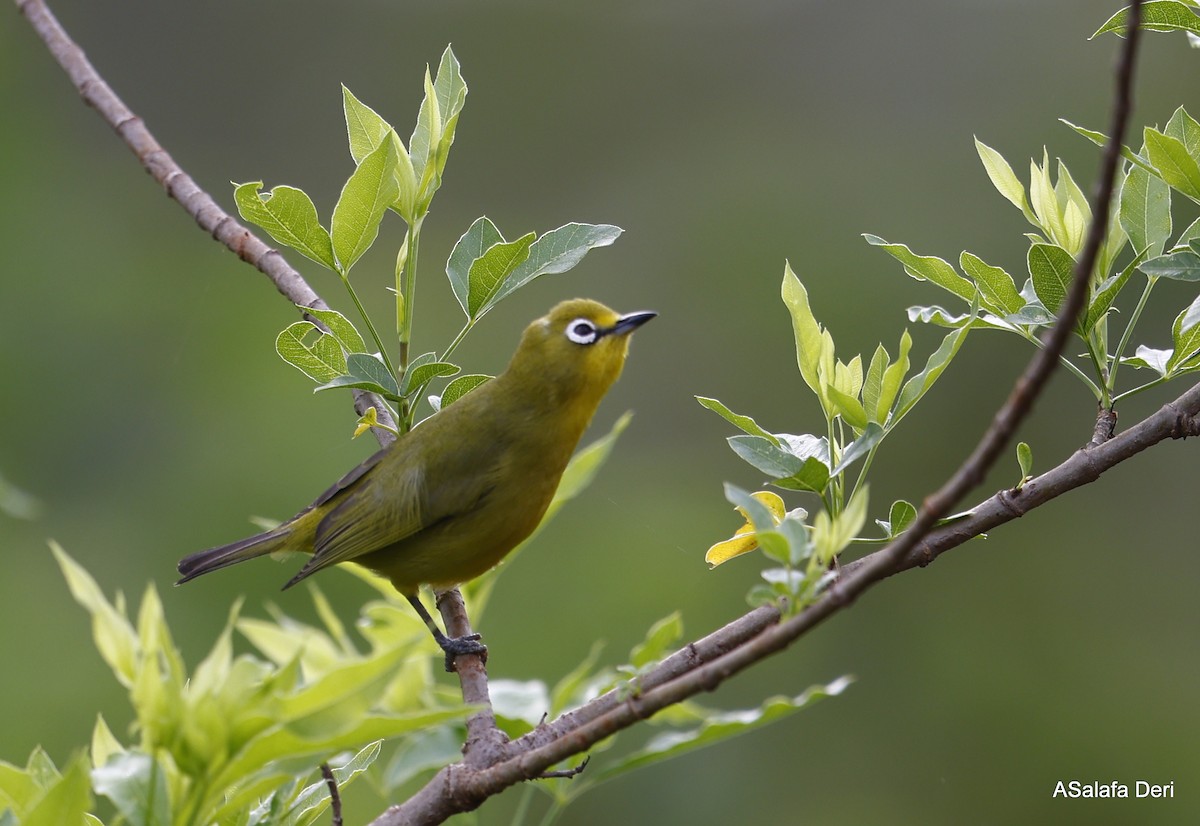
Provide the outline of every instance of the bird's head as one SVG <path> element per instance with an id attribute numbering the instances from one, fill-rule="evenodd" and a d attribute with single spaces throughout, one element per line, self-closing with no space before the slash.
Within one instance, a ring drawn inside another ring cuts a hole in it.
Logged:
<path id="1" fill-rule="evenodd" d="M 560 398 L 589 399 L 595 405 L 620 374 L 628 350 L 630 333 L 658 314 L 646 311 L 621 315 L 601 303 L 588 299 L 574 299 L 559 303 L 545 316 L 536 320 L 527 327 L 509 369 L 518 371 L 524 381 L 541 385 Z"/>

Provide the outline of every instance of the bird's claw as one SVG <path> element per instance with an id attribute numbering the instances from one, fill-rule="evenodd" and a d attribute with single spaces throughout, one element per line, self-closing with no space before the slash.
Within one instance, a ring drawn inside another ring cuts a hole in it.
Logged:
<path id="1" fill-rule="evenodd" d="M 481 636 L 477 632 L 459 637 L 446 639 L 441 645 L 445 654 L 445 671 L 452 673 L 456 672 L 455 662 L 458 656 L 465 655 L 478 655 L 482 663 L 486 665 L 488 653 L 487 646 L 480 642 Z"/>

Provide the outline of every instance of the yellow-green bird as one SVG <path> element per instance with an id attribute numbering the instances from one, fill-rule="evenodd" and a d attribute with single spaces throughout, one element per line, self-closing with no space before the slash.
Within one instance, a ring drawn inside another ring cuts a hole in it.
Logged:
<path id="1" fill-rule="evenodd" d="M 353 561 L 384 577 L 413 605 L 445 652 L 448 671 L 458 654 L 487 654 L 478 636 L 447 638 L 417 598 L 421 584 L 444 590 L 476 577 L 493 567 L 536 528 L 550 503 L 566 465 L 606 391 L 620 375 L 629 347 L 629 334 L 656 315 L 653 311 L 620 315 L 597 301 L 577 299 L 560 303 L 527 327 L 506 371 L 430 417 L 345 475 L 306 509 L 271 531 L 185 557 L 178 566 L 182 582 L 238 562 L 282 550 L 306 551 L 313 555 L 285 588 L 335 563 Z"/>

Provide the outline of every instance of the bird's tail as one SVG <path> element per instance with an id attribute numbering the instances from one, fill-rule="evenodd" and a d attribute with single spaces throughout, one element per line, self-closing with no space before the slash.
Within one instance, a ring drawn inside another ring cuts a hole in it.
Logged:
<path id="1" fill-rule="evenodd" d="M 191 554 L 178 562 L 178 570 L 182 576 L 175 584 L 179 585 L 189 581 L 203 574 L 249 559 L 283 550 L 287 547 L 292 533 L 290 526 L 286 524 L 266 532 L 226 545 Z"/>

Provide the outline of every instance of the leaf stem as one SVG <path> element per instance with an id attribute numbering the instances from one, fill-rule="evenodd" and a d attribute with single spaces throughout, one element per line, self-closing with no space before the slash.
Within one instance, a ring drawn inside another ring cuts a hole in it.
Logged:
<path id="1" fill-rule="evenodd" d="M 1147 282 L 1123 332 L 1117 348 L 1112 357 L 1108 390 L 1111 395 L 1115 389 L 1115 379 L 1122 356 L 1129 342 L 1133 331 L 1148 300 L 1151 291 L 1158 280 L 1158 276 L 1147 276 Z M 1144 384 L 1142 387 L 1116 396 L 1112 399 L 1113 405 L 1119 398 L 1123 398 L 1150 386 Z"/>
<path id="2" fill-rule="evenodd" d="M 1103 394 L 1099 386 L 1080 368 L 1064 356 L 1060 356 L 1059 361 L 1068 371 L 1076 375 L 1091 391 L 1098 401 L 1102 400 Z M 1041 339 L 1030 333 L 1023 327 L 1020 328 L 1024 337 L 1040 349 L 1044 349 L 1045 346 Z"/>
<path id="3" fill-rule="evenodd" d="M 357 294 L 350 282 L 347 275 L 343 272 L 338 273 L 359 314 L 365 323 L 372 338 L 388 370 L 395 374 L 395 369 L 388 355 L 387 350 Z"/>
<path id="4" fill-rule="evenodd" d="M 445 361 L 462 341 L 474 326 L 474 321 L 468 320 L 467 322 L 447 347 L 441 356 L 439 360 Z"/>

